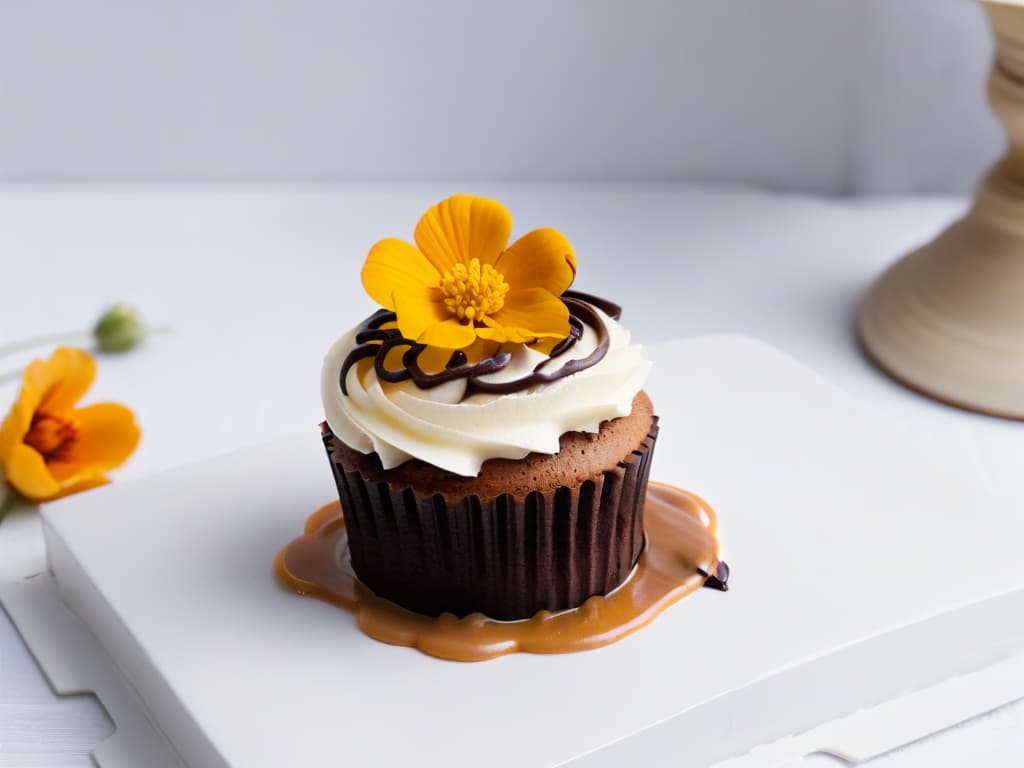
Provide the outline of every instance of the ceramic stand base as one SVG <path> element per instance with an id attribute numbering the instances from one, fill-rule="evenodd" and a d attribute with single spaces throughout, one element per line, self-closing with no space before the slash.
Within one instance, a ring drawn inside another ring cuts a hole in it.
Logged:
<path id="1" fill-rule="evenodd" d="M 1009 151 L 982 181 L 970 212 L 939 237 L 894 265 L 872 287 L 861 306 L 858 331 L 865 351 L 876 364 L 894 378 L 923 393 L 959 407 L 1014 419 L 1024 419 L 1024 3 L 995 0 L 982 0 L 992 22 L 998 50 L 989 85 L 990 100 L 1009 137 Z"/>

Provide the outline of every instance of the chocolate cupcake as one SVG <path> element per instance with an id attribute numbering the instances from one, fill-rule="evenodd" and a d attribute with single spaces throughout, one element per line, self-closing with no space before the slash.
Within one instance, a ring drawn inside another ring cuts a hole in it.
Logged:
<path id="1" fill-rule="evenodd" d="M 524 619 L 541 610 L 557 611 L 577 607 L 589 597 L 609 593 L 627 578 L 644 547 L 642 511 L 658 422 L 642 386 L 650 367 L 638 346 L 630 344 L 615 304 L 567 290 L 575 275 L 576 260 L 569 242 L 555 230 L 534 230 L 506 248 L 512 222 L 506 210 L 494 201 L 459 194 L 431 208 L 416 227 L 416 247 L 398 240 L 383 240 L 370 251 L 362 277 L 369 294 L 385 307 L 342 338 L 329 350 L 323 370 L 322 389 L 326 418 L 321 430 L 339 491 L 355 574 L 373 592 L 413 611 L 431 615 L 482 613 L 499 620 Z"/>

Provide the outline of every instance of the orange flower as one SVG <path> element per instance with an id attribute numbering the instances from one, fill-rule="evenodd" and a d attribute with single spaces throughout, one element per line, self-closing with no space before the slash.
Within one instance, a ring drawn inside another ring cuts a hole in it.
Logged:
<path id="1" fill-rule="evenodd" d="M 559 296 L 571 285 L 577 267 L 572 247 L 561 233 L 552 229 L 534 229 L 506 248 L 513 224 L 509 212 L 497 201 L 469 195 L 455 195 L 430 208 L 418 222 L 414 234 L 416 246 L 392 237 L 374 244 L 361 271 L 364 288 L 375 301 L 396 312 L 398 327 L 404 337 L 426 345 L 450 350 L 467 348 L 477 341 L 529 343 L 542 339 L 560 340 L 569 334 L 568 309 Z"/>
<path id="2" fill-rule="evenodd" d="M 132 412 L 124 406 L 113 403 L 100 403 L 77 409 L 75 404 L 89 388 L 95 376 L 96 367 L 93 358 L 83 350 L 61 347 L 46 361 L 36 360 L 24 370 L 22 388 L 18 398 L 0 428 L 0 461 L 6 481 L 30 501 L 47 501 L 107 483 L 106 472 L 123 464 L 133 452 L 140 438 L 140 432 Z"/>

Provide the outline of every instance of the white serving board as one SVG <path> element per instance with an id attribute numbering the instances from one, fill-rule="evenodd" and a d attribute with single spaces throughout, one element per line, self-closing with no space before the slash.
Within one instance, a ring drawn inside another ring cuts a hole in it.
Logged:
<path id="1" fill-rule="evenodd" d="M 447 662 L 369 640 L 342 610 L 285 592 L 272 580 L 270 566 L 277 549 L 300 532 L 306 515 L 335 494 L 315 424 L 302 436 L 66 500 L 43 512 L 49 559 L 62 599 L 86 624 L 125 676 L 184 762 L 193 768 L 361 765 L 612 766 L 642 756 L 646 765 L 703 766 L 951 677 L 1003 661 L 1024 644 L 1024 564 L 1015 551 L 1024 537 L 1022 519 L 983 496 L 940 447 L 923 446 L 784 355 L 760 343 L 736 337 L 661 344 L 648 350 L 657 367 L 648 388 L 663 419 L 652 476 L 699 492 L 717 508 L 733 580 L 729 594 L 701 591 L 621 643 L 587 653 L 559 656 L 515 655 L 474 665 Z"/>

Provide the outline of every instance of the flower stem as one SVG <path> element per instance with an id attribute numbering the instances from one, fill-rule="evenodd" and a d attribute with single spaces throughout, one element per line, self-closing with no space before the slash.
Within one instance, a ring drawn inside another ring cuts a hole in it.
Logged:
<path id="1" fill-rule="evenodd" d="M 87 341 L 91 339 L 91 333 L 80 331 L 70 331 L 66 332 L 44 335 L 9 343 L 0 347 L 0 358 L 19 352 L 46 345 L 56 344 L 79 341 Z"/>
<path id="2" fill-rule="evenodd" d="M 84 346 L 93 342 L 94 338 L 92 333 L 85 331 L 68 331 L 59 333 L 38 336 L 9 343 L 5 345 L 0 345 L 0 358 L 39 347 L 57 344 L 77 342 Z M 171 333 L 173 328 L 168 325 L 146 327 L 146 335 L 162 335 Z M 0 385 L 20 375 L 20 371 L 13 371 L 0 375 Z"/>
<path id="3" fill-rule="evenodd" d="M 5 490 L 0 485 L 0 492 L 4 493 L 3 499 L 0 502 L 0 522 L 2 522 L 3 518 L 15 507 L 21 495 L 13 488 L 8 486 Z"/>

